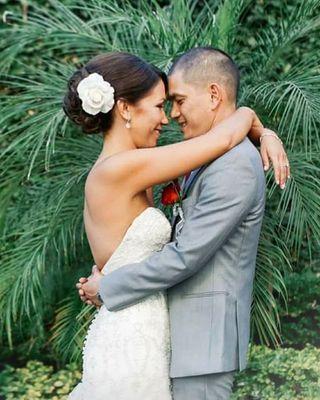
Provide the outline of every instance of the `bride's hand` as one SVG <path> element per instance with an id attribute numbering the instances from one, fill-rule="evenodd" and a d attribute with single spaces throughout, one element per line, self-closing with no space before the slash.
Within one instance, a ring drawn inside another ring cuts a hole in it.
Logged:
<path id="1" fill-rule="evenodd" d="M 287 155 L 285 151 L 282 143 L 277 134 L 271 130 L 264 127 L 260 120 L 254 111 L 251 109 L 253 113 L 253 120 L 252 125 L 250 131 L 248 135 L 251 140 L 257 143 L 259 140 L 261 144 L 260 151 L 265 171 L 269 170 L 271 162 L 274 169 L 274 173 L 276 182 L 283 190 L 287 181 L 290 177 L 290 167 Z"/>
<path id="2" fill-rule="evenodd" d="M 276 183 L 280 186 L 283 190 L 287 181 L 290 177 L 290 167 L 288 158 L 282 143 L 276 134 L 276 133 L 271 130 L 264 128 L 260 139 L 261 143 L 260 151 L 264 166 L 264 170 L 267 171 L 270 167 L 270 160 L 273 166 Z"/>
<path id="3" fill-rule="evenodd" d="M 82 290 L 82 285 L 87 282 L 87 278 L 83 277 L 81 277 L 76 285 L 77 290 L 78 288 L 78 292 L 80 299 L 84 302 L 86 302 L 87 298 L 86 297 L 83 288 Z"/>
<path id="4" fill-rule="evenodd" d="M 103 275 L 95 265 L 92 268 L 92 274 L 87 278 L 81 277 L 76 285 L 81 300 L 89 305 L 93 305 L 99 308 L 102 304 L 97 297 L 99 286 L 100 281 Z"/>

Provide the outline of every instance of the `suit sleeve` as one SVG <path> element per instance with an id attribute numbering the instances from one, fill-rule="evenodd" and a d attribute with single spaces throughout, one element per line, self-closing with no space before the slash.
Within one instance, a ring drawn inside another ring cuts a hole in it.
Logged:
<path id="1" fill-rule="evenodd" d="M 162 250 L 152 255 L 144 261 L 124 266 L 103 277 L 101 281 L 99 292 L 108 310 L 115 311 L 136 303 L 147 296 L 175 285 L 191 276 L 204 266 L 208 260 L 222 245 L 236 226 L 241 223 L 248 213 L 255 199 L 257 191 L 256 178 L 252 166 L 247 162 L 242 163 L 237 160 L 237 171 L 232 164 L 219 160 L 207 167 L 200 179 L 202 179 L 199 198 L 193 210 L 186 220 L 181 232 L 175 241 L 166 244 Z"/>

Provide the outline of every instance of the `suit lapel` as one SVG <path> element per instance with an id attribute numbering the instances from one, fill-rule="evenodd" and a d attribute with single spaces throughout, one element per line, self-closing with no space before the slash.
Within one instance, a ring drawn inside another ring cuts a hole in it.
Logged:
<path id="1" fill-rule="evenodd" d="M 197 178 L 199 177 L 201 173 L 208 165 L 209 164 L 206 164 L 201 167 L 193 171 L 192 172 L 187 180 L 185 179 L 183 180 L 182 185 L 181 191 L 182 195 L 182 199 L 184 199 L 194 183 L 195 183 Z M 173 231 L 172 235 L 173 235 L 174 232 L 176 223 L 177 223 L 178 216 L 176 216 L 172 218 L 171 223 Z M 173 239 L 173 236 L 172 236 L 171 240 Z"/>
<path id="2" fill-rule="evenodd" d="M 181 193 L 185 192 L 184 191 L 185 185 L 186 187 L 186 182 L 189 180 L 185 178 L 187 177 L 184 177 L 181 184 Z M 190 176 L 189 177 L 190 179 Z"/>
<path id="3" fill-rule="evenodd" d="M 187 195 L 191 187 L 196 181 L 196 180 L 204 169 L 207 167 L 207 164 L 206 164 L 201 167 L 193 171 L 192 172 L 189 178 L 185 183 L 183 186 L 182 193 L 183 198 L 185 198 Z"/>

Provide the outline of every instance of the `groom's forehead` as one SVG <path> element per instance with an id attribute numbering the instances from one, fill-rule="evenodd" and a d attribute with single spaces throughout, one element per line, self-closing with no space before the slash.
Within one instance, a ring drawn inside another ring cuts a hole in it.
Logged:
<path id="1" fill-rule="evenodd" d="M 177 92 L 182 90 L 186 84 L 185 83 L 183 74 L 180 71 L 170 74 L 168 77 L 169 90 L 170 94 L 176 93 Z"/>
<path id="2" fill-rule="evenodd" d="M 179 72 L 175 72 L 171 75 L 169 75 L 168 84 L 169 82 L 168 93 L 168 100 L 172 101 L 178 98 L 185 98 L 193 95 L 194 91 L 194 87 L 190 83 L 185 81 L 185 79 L 184 75 L 182 71 L 177 71 Z"/>
<path id="3" fill-rule="evenodd" d="M 173 100 L 178 97 L 182 97 L 186 96 L 187 88 L 185 83 L 180 79 L 176 79 L 173 77 L 171 78 L 169 78 L 169 88 L 168 99 L 172 101 Z"/>

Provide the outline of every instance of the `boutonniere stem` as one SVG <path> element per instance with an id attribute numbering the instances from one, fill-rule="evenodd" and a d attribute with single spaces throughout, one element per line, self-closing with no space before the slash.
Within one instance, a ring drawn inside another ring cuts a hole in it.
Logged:
<path id="1" fill-rule="evenodd" d="M 165 206 L 172 206 L 173 217 L 174 216 L 175 217 L 179 215 L 182 221 L 184 221 L 184 219 L 182 207 L 182 197 L 181 188 L 178 179 L 175 179 L 166 186 L 163 190 L 161 198 L 161 203 Z"/>

